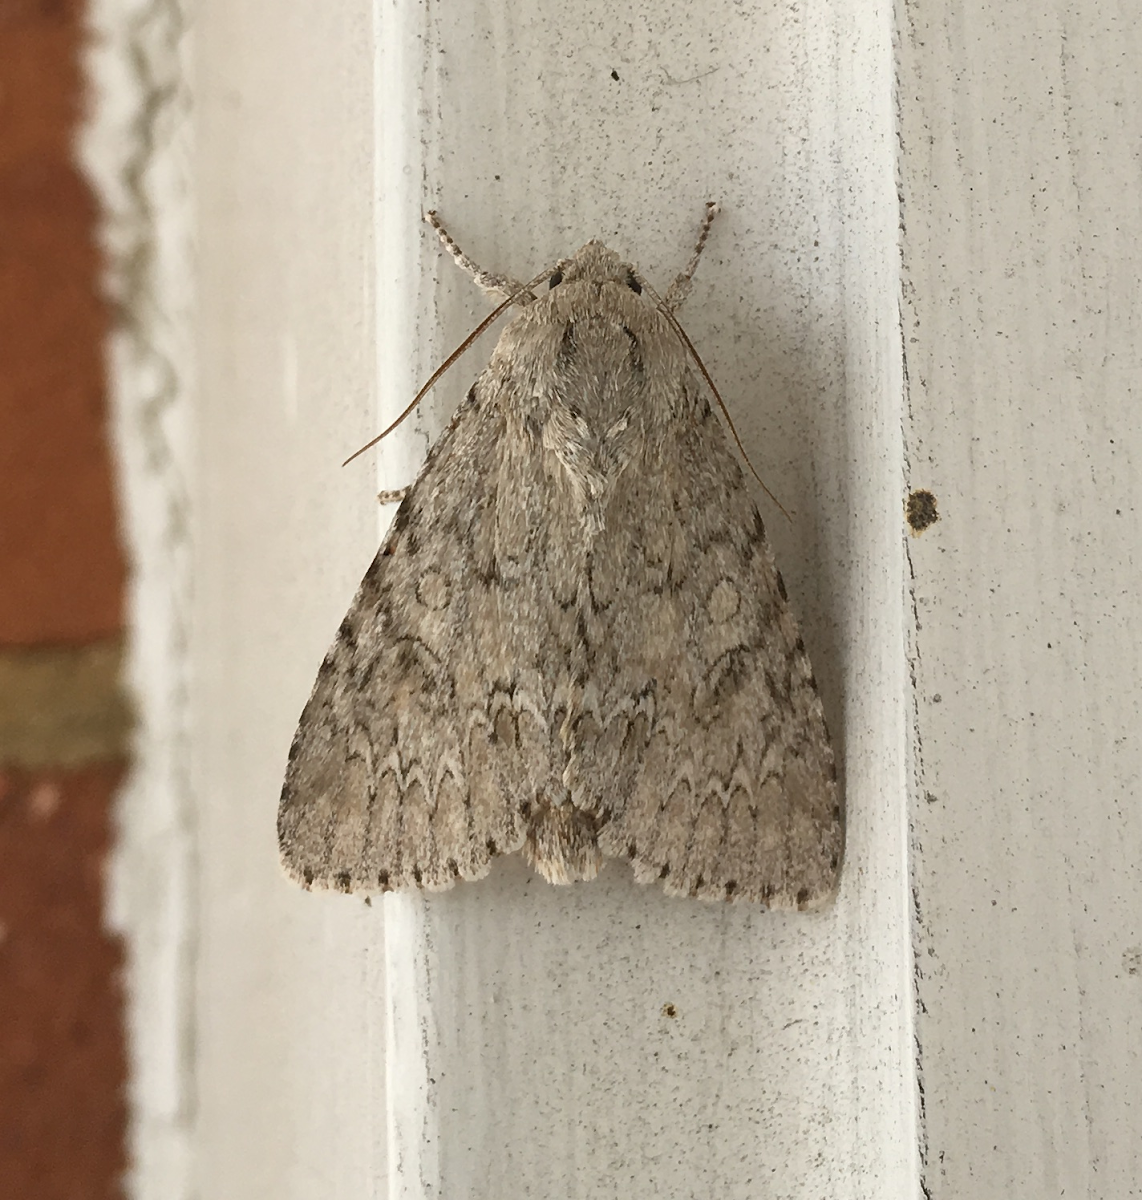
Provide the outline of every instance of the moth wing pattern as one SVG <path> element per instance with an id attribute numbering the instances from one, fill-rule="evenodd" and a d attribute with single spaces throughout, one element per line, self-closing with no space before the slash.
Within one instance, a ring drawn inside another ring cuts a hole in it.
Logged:
<path id="1" fill-rule="evenodd" d="M 629 860 L 639 881 L 661 880 L 668 893 L 759 901 L 772 908 L 813 909 L 829 901 L 835 889 L 844 840 L 835 766 L 815 679 L 758 513 L 719 421 L 700 398 L 695 399 L 696 421 L 676 423 L 673 431 L 616 485 L 606 539 L 600 539 L 592 565 L 592 593 L 586 633 L 593 670 L 577 724 L 572 795 L 576 804 L 599 814 L 599 845 L 605 855 Z"/>
<path id="2" fill-rule="evenodd" d="M 545 681 L 557 676 L 558 630 L 550 629 L 550 601 L 538 563 L 547 553 L 543 522 L 534 510 L 545 489 L 529 485 L 538 465 L 506 431 L 503 407 L 481 401 L 478 383 L 437 442 L 367 572 L 320 670 L 291 747 L 278 815 L 279 846 L 286 874 L 306 887 L 368 892 L 415 886 L 436 890 L 487 873 L 492 856 L 521 848 L 526 832 L 520 809 L 559 772 L 558 732 L 550 729 L 551 692 Z M 502 637 L 504 587 L 511 589 L 513 639 Z"/>
<path id="3" fill-rule="evenodd" d="M 278 815 L 279 844 L 286 873 L 305 886 L 369 892 L 405 887 L 438 889 L 486 874 L 495 855 L 519 850 L 552 883 L 591 879 L 604 856 L 628 860 L 639 882 L 661 881 L 668 892 L 710 899 L 750 899 L 774 908 L 820 908 L 835 892 L 844 842 L 833 754 L 813 673 L 742 470 L 686 359 L 668 310 L 647 300 L 631 267 L 593 241 L 553 272 L 547 296 L 524 305 L 408 492 L 323 664 L 293 740 Z"/>

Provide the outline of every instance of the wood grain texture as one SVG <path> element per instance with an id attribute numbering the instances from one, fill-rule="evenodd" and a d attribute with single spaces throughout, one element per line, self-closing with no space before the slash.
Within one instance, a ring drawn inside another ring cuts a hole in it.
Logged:
<path id="1" fill-rule="evenodd" d="M 911 651 L 917 698 L 912 820 L 919 1059 L 926 1193 L 936 1200 L 986 1200 L 1001 1195 L 1126 1197 L 1142 1195 L 1138 1116 L 1142 1111 L 1142 874 L 1142 807 L 1139 803 L 1142 609 L 1138 342 L 1142 329 L 1139 229 L 1142 21 L 1136 9 L 1090 2 L 1021 8 L 981 3 L 901 7 L 900 76 L 909 487 L 930 489 L 939 500 L 940 522 L 908 542 L 916 632 Z"/>

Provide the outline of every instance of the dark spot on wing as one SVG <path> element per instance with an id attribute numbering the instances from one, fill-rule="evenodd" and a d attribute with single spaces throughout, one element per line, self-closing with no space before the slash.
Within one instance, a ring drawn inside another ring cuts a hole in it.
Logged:
<path id="1" fill-rule="evenodd" d="M 577 341 L 574 322 L 568 322 L 564 328 L 559 351 L 557 357 L 560 362 L 565 364 L 574 358 L 577 352 Z"/>
<path id="2" fill-rule="evenodd" d="M 499 569 L 498 559 L 492 558 L 486 565 L 477 563 L 474 567 L 476 576 L 482 585 L 488 588 L 503 587 L 505 583 Z"/>
<path id="3" fill-rule="evenodd" d="M 412 516 L 413 508 L 410 502 L 411 496 L 406 496 L 399 506 L 392 523 L 392 531 L 397 534 L 401 533 L 408 525 Z"/>
<path id="4" fill-rule="evenodd" d="M 632 272 L 628 272 L 626 281 L 626 285 L 633 293 L 642 295 L 642 285 Z"/>
<path id="5" fill-rule="evenodd" d="M 711 667 L 706 680 L 706 685 L 713 699 L 720 703 L 737 693 L 743 681 L 746 677 L 754 657 L 747 647 L 739 645 L 728 650 L 719 657 Z"/>
<path id="6" fill-rule="evenodd" d="M 549 289 L 553 289 L 563 282 L 563 272 L 560 270 L 556 270 L 549 278 Z"/>
<path id="7" fill-rule="evenodd" d="M 634 332 L 628 327 L 624 325 L 623 330 L 631 345 L 630 354 L 633 369 L 637 372 L 642 372 L 644 369 L 644 362 L 640 342 Z"/>

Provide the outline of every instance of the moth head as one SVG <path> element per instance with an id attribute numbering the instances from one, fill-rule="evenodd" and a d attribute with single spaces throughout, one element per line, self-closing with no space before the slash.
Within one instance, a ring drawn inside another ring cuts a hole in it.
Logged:
<path id="1" fill-rule="evenodd" d="M 642 281 L 632 264 L 623 261 L 616 253 L 597 241 L 590 241 L 571 257 L 560 261 L 549 277 L 549 288 L 554 288 L 566 283 L 581 281 L 599 284 L 606 283 L 615 283 L 625 287 L 637 294 L 642 293 Z"/>

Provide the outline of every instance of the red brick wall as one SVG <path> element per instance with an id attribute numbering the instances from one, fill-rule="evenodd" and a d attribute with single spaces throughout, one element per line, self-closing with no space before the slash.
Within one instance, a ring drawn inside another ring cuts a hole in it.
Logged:
<path id="1" fill-rule="evenodd" d="M 120 1196 L 124 1165 L 125 1075 L 119 945 L 103 929 L 103 880 L 116 784 L 121 776 L 128 722 L 118 680 L 124 573 L 109 460 L 102 345 L 109 315 L 99 299 L 94 200 L 74 164 L 74 139 L 82 111 L 80 60 L 82 5 L 76 0 L 0 0 L 0 644 L 0 1196 L 56 1200 Z"/>

